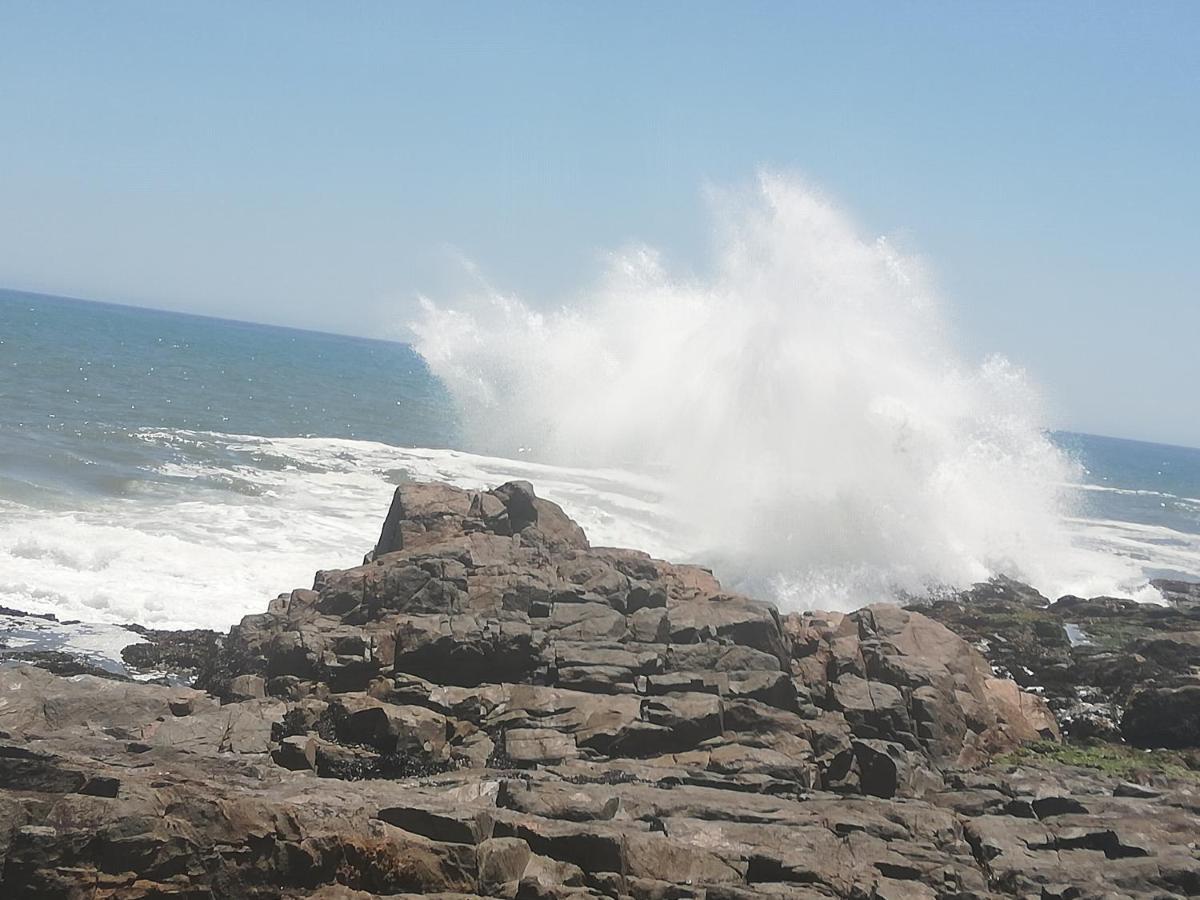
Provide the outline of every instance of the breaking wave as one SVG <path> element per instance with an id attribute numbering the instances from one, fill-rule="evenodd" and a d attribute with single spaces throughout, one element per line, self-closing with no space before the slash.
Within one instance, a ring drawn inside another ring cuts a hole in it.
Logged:
<path id="1" fill-rule="evenodd" d="M 868 239 L 837 206 L 793 179 L 765 174 L 752 191 L 714 196 L 715 250 L 709 275 L 674 275 L 651 248 L 637 248 L 615 256 L 605 278 L 566 307 L 545 311 L 488 287 L 450 304 L 423 300 L 416 347 L 456 400 L 472 450 L 578 467 L 608 467 L 652 474 L 663 487 L 662 502 L 675 531 L 670 540 L 741 589 L 769 594 L 786 606 L 855 606 L 889 595 L 973 582 L 1001 572 L 1029 581 L 1053 596 L 1077 586 L 1079 567 L 1064 520 L 1079 469 L 1046 438 L 1041 399 L 1022 371 L 999 356 L 971 365 L 955 349 L 936 296 L 919 262 L 884 239 Z"/>

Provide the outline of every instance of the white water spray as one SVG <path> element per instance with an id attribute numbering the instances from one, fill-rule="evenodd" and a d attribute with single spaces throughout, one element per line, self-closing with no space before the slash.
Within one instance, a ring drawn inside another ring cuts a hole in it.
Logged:
<path id="1" fill-rule="evenodd" d="M 474 448 L 507 456 L 529 446 L 545 462 L 657 473 L 662 483 L 662 504 L 675 524 L 673 540 L 738 588 L 773 596 L 786 606 L 855 606 L 906 590 L 966 584 L 1002 571 L 1050 590 L 1065 588 L 1055 567 L 1070 551 L 1061 523 L 1062 485 L 1073 478 L 1072 466 L 1044 436 L 1039 400 L 1019 369 L 996 357 L 973 369 L 956 356 L 921 268 L 882 240 L 865 240 L 844 214 L 789 178 L 763 176 L 752 195 L 723 199 L 714 273 L 703 280 L 673 278 L 645 248 L 619 257 L 602 283 L 570 308 L 538 313 L 515 297 L 487 291 L 451 307 L 424 301 L 416 347 L 454 394 Z"/>

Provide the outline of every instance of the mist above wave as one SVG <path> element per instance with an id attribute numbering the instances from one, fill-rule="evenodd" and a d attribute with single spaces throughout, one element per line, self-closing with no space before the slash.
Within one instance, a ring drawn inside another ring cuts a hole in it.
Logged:
<path id="1" fill-rule="evenodd" d="M 1056 557 L 1070 544 L 1060 524 L 1064 485 L 1075 479 L 1074 465 L 1045 438 L 1040 399 L 1022 372 L 998 356 L 971 367 L 955 352 L 931 288 L 917 261 L 898 252 L 886 239 L 865 239 L 845 213 L 797 181 L 767 174 L 749 193 L 724 195 L 715 202 L 716 248 L 710 277 L 673 276 L 650 248 L 617 255 L 605 279 L 567 307 L 541 312 L 512 295 L 485 289 L 448 305 L 423 300 L 416 347 L 454 396 L 473 448 L 504 455 L 531 447 L 538 458 L 558 464 L 621 467 L 659 472 L 682 544 L 741 587 L 768 591 L 787 605 L 857 604 L 890 592 L 970 582 L 1002 571 L 1046 586 L 1056 582 Z"/>

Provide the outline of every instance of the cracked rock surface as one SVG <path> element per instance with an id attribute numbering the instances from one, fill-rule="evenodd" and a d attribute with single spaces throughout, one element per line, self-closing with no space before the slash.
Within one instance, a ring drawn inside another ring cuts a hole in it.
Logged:
<path id="1" fill-rule="evenodd" d="M 1023 753 L 1025 745 L 1055 746 L 1060 731 L 1044 700 L 1001 677 L 975 647 L 922 613 L 881 604 L 850 613 L 779 614 L 771 605 L 724 591 L 708 570 L 658 561 L 636 551 L 593 547 L 563 511 L 518 481 L 483 493 L 424 483 L 398 487 L 377 545 L 359 568 L 318 572 L 313 587 L 284 594 L 213 643 L 198 689 L 56 674 L 24 664 L 0 665 L 0 896 L 66 898 L 472 896 L 513 898 L 990 897 L 1162 897 L 1200 893 L 1200 792 L 1186 774 L 1114 775 Z"/>

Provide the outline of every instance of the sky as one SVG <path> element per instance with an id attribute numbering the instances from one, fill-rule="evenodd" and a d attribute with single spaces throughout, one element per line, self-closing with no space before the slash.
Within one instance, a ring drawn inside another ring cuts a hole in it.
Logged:
<path id="1" fill-rule="evenodd" d="M 764 168 L 796 173 L 840 201 L 868 233 L 892 236 L 929 265 L 968 359 L 999 351 L 1029 370 L 1048 396 L 1055 426 L 1200 447 L 1200 3 L 1177 3 L 456 3 L 80 3 L 0 1 L 0 286 L 368 336 L 404 337 L 418 294 L 447 298 L 463 288 L 466 258 L 494 284 L 546 307 L 563 304 L 599 276 L 608 252 L 635 243 L 651 244 L 680 271 L 702 270 L 711 246 L 705 188 L 743 185 Z"/>

